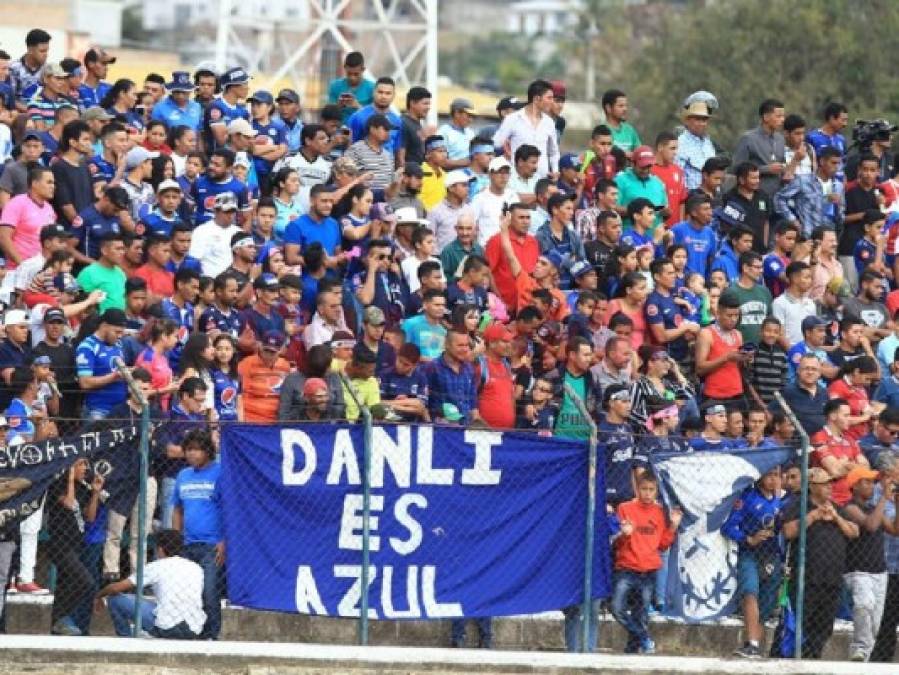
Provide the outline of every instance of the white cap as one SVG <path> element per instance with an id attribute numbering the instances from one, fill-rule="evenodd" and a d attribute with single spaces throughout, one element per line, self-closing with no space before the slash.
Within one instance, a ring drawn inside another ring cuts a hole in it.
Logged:
<path id="1" fill-rule="evenodd" d="M 235 154 L 234 167 L 240 166 L 249 169 L 251 165 L 251 162 L 248 155 L 245 151 L 240 151 Z"/>
<path id="2" fill-rule="evenodd" d="M 167 190 L 176 190 L 181 193 L 182 191 L 180 184 L 176 181 L 172 179 L 168 179 L 161 181 L 156 190 L 157 194 L 161 193 Z"/>
<path id="3" fill-rule="evenodd" d="M 497 156 L 490 160 L 488 167 L 488 172 L 495 172 L 505 168 L 512 169 L 511 165 L 505 157 L 501 156 Z"/>
<path id="4" fill-rule="evenodd" d="M 128 151 L 125 160 L 126 170 L 131 170 L 139 166 L 148 160 L 154 159 L 159 156 L 159 152 L 152 152 L 141 146 L 137 146 Z"/>
<path id="5" fill-rule="evenodd" d="M 11 309 L 4 314 L 3 323 L 4 327 L 8 326 L 24 324 L 29 324 L 29 318 L 27 313 L 23 310 L 15 309 Z"/>
<path id="6" fill-rule="evenodd" d="M 229 135 L 238 134 L 248 137 L 255 137 L 258 133 L 251 125 L 248 121 L 242 118 L 237 118 L 229 123 L 227 127 L 227 132 Z"/>
<path id="7" fill-rule="evenodd" d="M 418 213 L 415 207 L 404 207 L 395 210 L 393 215 L 396 217 L 397 224 L 408 223 L 425 225 L 429 224 L 427 220 L 419 218 Z"/>
<path id="8" fill-rule="evenodd" d="M 467 171 L 463 169 L 456 169 L 447 173 L 444 179 L 445 186 L 448 187 L 461 183 L 468 183 L 474 180 L 474 177 Z"/>

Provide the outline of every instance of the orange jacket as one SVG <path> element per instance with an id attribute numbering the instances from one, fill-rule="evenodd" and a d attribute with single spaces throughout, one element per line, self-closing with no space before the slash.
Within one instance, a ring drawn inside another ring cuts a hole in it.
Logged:
<path id="1" fill-rule="evenodd" d="M 674 541 L 675 532 L 667 521 L 662 507 L 657 504 L 645 505 L 636 498 L 618 505 L 618 516 L 621 522 L 628 521 L 633 525 L 633 532 L 629 535 L 622 535 L 615 541 L 615 569 L 644 573 L 659 570 L 662 564 L 659 552 L 668 549 Z"/>

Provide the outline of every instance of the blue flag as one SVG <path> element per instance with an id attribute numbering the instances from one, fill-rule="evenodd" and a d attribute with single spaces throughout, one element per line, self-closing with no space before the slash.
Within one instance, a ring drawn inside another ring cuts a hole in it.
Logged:
<path id="1" fill-rule="evenodd" d="M 61 438 L 32 443 L 26 443 L 0 448 L 0 527 L 27 516 L 39 508 L 50 484 L 79 458 L 86 457 L 92 461 L 94 471 L 107 475 L 115 470 L 117 464 L 131 462 L 130 457 L 124 457 L 124 451 L 133 447 L 132 441 L 139 435 L 139 429 L 133 425 L 115 429 L 91 431 Z"/>
<path id="2" fill-rule="evenodd" d="M 586 442 L 509 432 L 409 425 L 373 427 L 372 444 L 369 608 L 371 618 L 408 619 L 491 616 L 534 613 L 580 604 L 583 600 L 585 524 L 587 501 L 588 457 Z M 252 608 L 333 616 L 358 616 L 361 595 L 363 427 L 311 424 L 291 427 L 236 425 L 223 428 L 221 494 L 227 551 L 228 594 L 232 603 Z M 609 595 L 608 535 L 600 497 L 593 571 L 593 598 Z"/>
<path id="3" fill-rule="evenodd" d="M 687 453 L 659 453 L 650 457 L 655 474 L 659 477 L 662 496 L 669 507 L 679 506 L 685 513 L 677 536 L 669 555 L 666 597 L 666 608 L 674 615 L 689 621 L 712 620 L 732 614 L 736 605 L 738 544 L 720 531 L 739 495 L 770 469 L 796 456 L 793 448 L 756 448 L 724 452 L 706 451 Z"/>

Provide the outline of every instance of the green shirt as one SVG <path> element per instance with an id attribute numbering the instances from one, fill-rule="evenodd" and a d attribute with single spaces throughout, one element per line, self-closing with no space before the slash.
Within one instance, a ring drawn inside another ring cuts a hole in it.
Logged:
<path id="1" fill-rule="evenodd" d="M 378 380 L 373 377 L 365 379 L 355 378 L 350 379 L 350 383 L 354 388 L 356 394 L 360 400 L 361 404 L 369 408 L 376 405 L 380 404 L 381 400 Z M 353 397 L 347 389 L 345 382 L 343 388 L 344 400 L 346 408 L 346 418 L 350 421 L 355 421 L 359 418 L 360 410 Z"/>
<path id="2" fill-rule="evenodd" d="M 618 204 L 625 207 L 636 198 L 641 197 L 648 199 L 653 205 L 664 207 L 668 205 L 667 192 L 664 184 L 657 176 L 650 174 L 645 180 L 638 177 L 631 168 L 617 174 L 614 180 L 619 189 Z M 657 211 L 653 228 L 663 223 L 661 217 Z M 624 224 L 627 228 L 631 226 L 631 218 L 624 218 Z"/>
<path id="3" fill-rule="evenodd" d="M 126 276 L 122 269 L 118 267 L 109 268 L 98 263 L 92 263 L 81 271 L 77 278 L 78 283 L 85 292 L 89 293 L 95 290 L 100 290 L 106 293 L 106 297 L 98 307 L 101 313 L 110 308 L 117 308 L 124 311 L 126 307 L 126 299 L 125 292 Z"/>
<path id="4" fill-rule="evenodd" d="M 612 144 L 625 152 L 632 152 L 643 143 L 634 127 L 627 122 L 622 122 L 617 129 L 607 122 L 607 125 L 612 133 Z"/>
<path id="5" fill-rule="evenodd" d="M 772 297 L 770 291 L 763 285 L 757 284 L 751 289 L 742 288 L 739 284 L 733 283 L 726 291 L 729 295 L 737 299 L 741 312 L 740 321 L 737 327 L 742 336 L 743 344 L 752 343 L 758 345 L 760 341 L 761 325 L 764 319 L 771 313 Z"/>
<path id="6" fill-rule="evenodd" d="M 473 242 L 471 250 L 466 251 L 456 238 L 446 246 L 440 254 L 440 261 L 448 282 L 458 280 L 461 275 L 461 271 L 459 267 L 463 260 L 470 255 L 476 255 L 482 257 L 485 255 L 483 248 L 477 243 Z"/>
<path id="7" fill-rule="evenodd" d="M 575 439 L 590 439 L 590 426 L 567 393 L 563 393 L 562 402 L 554 430 L 556 436 Z M 581 401 L 586 402 L 587 398 L 587 375 L 576 377 L 572 375 L 566 370 L 562 383 L 568 384 L 574 389 Z"/>

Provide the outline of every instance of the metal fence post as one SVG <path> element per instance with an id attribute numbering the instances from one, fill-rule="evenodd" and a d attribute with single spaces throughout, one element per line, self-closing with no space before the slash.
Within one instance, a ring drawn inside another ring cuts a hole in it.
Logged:
<path id="1" fill-rule="evenodd" d="M 805 583 L 806 549 L 808 500 L 808 468 L 810 441 L 807 434 L 792 410 L 783 398 L 780 392 L 775 392 L 774 396 L 785 415 L 795 427 L 800 438 L 801 456 L 800 462 L 801 478 L 798 549 L 797 553 L 796 578 L 796 598 L 795 617 L 796 621 L 795 638 L 796 643 L 794 656 L 797 660 L 802 658 Z"/>
<path id="2" fill-rule="evenodd" d="M 139 402 L 141 406 L 140 439 L 139 445 L 140 461 L 139 492 L 138 498 L 137 557 L 135 573 L 136 586 L 135 591 L 135 604 L 133 626 L 133 637 L 139 637 L 142 630 L 142 617 L 143 585 L 146 556 L 146 526 L 149 434 L 150 418 L 150 410 L 148 401 L 121 359 L 117 359 L 113 364 L 126 383 L 130 392 Z"/>
<path id="3" fill-rule="evenodd" d="M 368 407 L 363 405 L 354 386 L 345 374 L 341 373 L 340 378 L 345 388 L 350 394 L 360 411 L 364 427 L 362 482 L 363 511 L 362 518 L 362 562 L 360 578 L 361 585 L 360 610 L 360 615 L 358 627 L 358 640 L 360 645 L 367 645 L 369 632 L 368 619 L 369 597 L 370 535 L 370 509 L 371 487 L 370 482 L 372 435 L 372 416 Z"/>
<path id="4" fill-rule="evenodd" d="M 596 506 L 596 483 L 598 432 L 597 427 L 584 403 L 571 386 L 567 383 L 563 385 L 565 392 L 590 427 L 590 435 L 588 453 L 588 478 L 584 560 L 585 564 L 584 577 L 584 598 L 581 610 L 582 620 L 582 639 L 581 652 L 588 652 L 589 638 L 594 627 L 591 626 L 592 606 L 592 575 L 594 559 L 595 516 Z"/>

